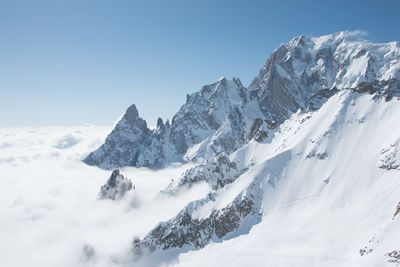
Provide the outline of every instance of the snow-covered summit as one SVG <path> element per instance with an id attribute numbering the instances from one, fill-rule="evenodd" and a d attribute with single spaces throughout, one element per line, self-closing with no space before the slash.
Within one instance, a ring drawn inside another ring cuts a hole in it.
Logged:
<path id="1" fill-rule="evenodd" d="M 362 39 L 360 32 L 340 32 L 333 34 L 317 37 L 298 36 L 292 39 L 289 43 L 280 45 L 272 54 L 261 70 L 259 74 L 249 86 L 249 90 L 257 94 L 261 108 L 266 118 L 273 119 L 281 122 L 286 119 L 288 115 L 300 108 L 306 109 L 311 99 L 322 90 L 342 90 L 347 89 L 362 90 L 366 87 L 371 88 L 371 91 L 384 91 L 389 97 L 393 94 L 392 89 L 398 90 L 400 74 L 400 46 L 398 42 L 379 44 Z"/>

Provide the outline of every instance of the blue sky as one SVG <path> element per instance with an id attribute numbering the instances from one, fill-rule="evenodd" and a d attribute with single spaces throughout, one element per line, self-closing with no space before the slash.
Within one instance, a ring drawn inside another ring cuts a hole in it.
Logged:
<path id="1" fill-rule="evenodd" d="M 400 41 L 400 0 L 360 1 L 233 1 L 190 1 L 152 1 L 58 0 L 38 1 L 0 0 L 0 126 L 81 125 L 87 123 L 91 124 L 110 125 L 133 103 L 137 105 L 140 115 L 153 125 L 158 117 L 171 118 L 184 102 L 187 94 L 198 90 L 205 84 L 212 83 L 220 77 L 239 77 L 246 86 L 250 83 L 273 50 L 281 43 L 286 42 L 298 35 L 322 35 L 343 30 L 362 30 L 369 33 L 366 38 L 377 42 Z"/>

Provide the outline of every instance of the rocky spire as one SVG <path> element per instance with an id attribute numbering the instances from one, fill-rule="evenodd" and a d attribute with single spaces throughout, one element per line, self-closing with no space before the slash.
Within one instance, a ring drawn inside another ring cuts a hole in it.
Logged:
<path id="1" fill-rule="evenodd" d="M 164 124 L 162 118 L 159 117 L 157 120 L 157 127 L 160 128 L 164 126 Z"/>
<path id="2" fill-rule="evenodd" d="M 122 198 L 126 193 L 128 191 L 132 189 L 132 184 L 131 180 L 126 178 L 122 175 L 118 169 L 117 169 L 112 172 L 111 177 L 107 180 L 106 184 L 102 186 L 99 194 L 100 198 L 105 199 L 110 199 L 114 200 Z"/>

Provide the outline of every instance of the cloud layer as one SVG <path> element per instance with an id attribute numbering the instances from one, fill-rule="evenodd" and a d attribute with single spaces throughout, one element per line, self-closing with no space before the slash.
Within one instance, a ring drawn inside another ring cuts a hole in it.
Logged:
<path id="1" fill-rule="evenodd" d="M 111 172 L 88 166 L 80 161 L 90 152 L 101 144 L 110 129 L 96 126 L 83 127 L 9 128 L 0 129 L 0 187 L 2 188 L 0 196 L 0 261 L 2 266 L 78 266 L 82 265 L 111 266 L 122 264 L 129 260 L 130 243 L 134 235 L 144 235 L 160 221 L 168 219 L 179 211 L 186 202 L 200 197 L 208 192 L 209 188 L 203 184 L 178 198 L 169 198 L 158 194 L 173 178 L 177 177 L 189 166 L 175 165 L 160 171 L 145 169 L 126 168 L 120 171 L 132 180 L 135 187 L 120 201 L 99 200 L 98 193 L 100 188 L 107 180 Z"/>

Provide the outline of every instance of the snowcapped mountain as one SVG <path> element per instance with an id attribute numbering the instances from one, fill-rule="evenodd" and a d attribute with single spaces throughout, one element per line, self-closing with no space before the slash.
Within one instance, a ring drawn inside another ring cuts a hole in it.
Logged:
<path id="1" fill-rule="evenodd" d="M 349 89 L 363 91 L 379 92 L 390 98 L 399 85 L 400 70 L 400 42 L 393 42 L 385 44 L 377 44 L 361 39 L 356 32 L 340 32 L 340 33 L 319 37 L 312 37 L 300 36 L 293 39 L 287 44 L 283 44 L 276 49 L 261 70 L 259 74 L 249 86 L 249 90 L 257 94 L 261 108 L 265 118 L 281 122 L 299 108 L 305 109 L 310 108 L 317 109 L 324 102 L 321 98 L 326 99 L 338 90 Z"/>
<path id="2" fill-rule="evenodd" d="M 398 249 L 396 239 L 400 233 L 400 222 L 397 215 L 400 191 L 399 159 L 396 153 L 400 147 L 400 128 L 394 125 L 400 125 L 399 117 L 400 107 L 398 98 L 388 102 L 381 98 L 376 99 L 371 95 L 350 90 L 343 90 L 333 96 L 317 111 L 295 113 L 277 128 L 262 143 L 253 140 L 230 155 L 228 159 L 219 164 L 220 158 L 214 158 L 214 163 L 206 163 L 186 171 L 179 180 L 171 183 L 165 190 L 179 195 L 179 190 L 204 181 L 210 185 L 210 193 L 203 198 L 189 203 L 174 217 L 157 225 L 141 239 L 137 237 L 132 243 L 133 258 L 142 262 L 150 255 L 178 254 L 180 265 L 185 266 L 200 262 L 208 266 L 225 265 L 226 249 L 235 247 L 234 252 L 242 256 L 248 253 L 259 255 L 250 262 L 256 266 L 264 266 L 268 260 L 275 261 L 267 266 L 285 265 L 310 266 L 312 261 L 303 262 L 297 258 L 275 252 L 276 256 L 264 255 L 266 251 L 276 251 L 276 245 L 297 253 L 301 241 L 301 256 L 312 259 L 323 265 L 370 266 L 383 265 L 389 261 L 397 262 Z M 248 257 L 230 256 L 235 266 L 243 266 L 248 261 Z M 282 240 L 299 239 L 288 245 L 278 245 Z M 213 254 L 204 247 L 213 242 Z M 316 255 L 326 255 L 326 260 L 317 260 Z M 278 228 L 281 236 L 274 233 Z M 222 171 L 214 169 L 221 165 Z M 225 183 L 218 183 L 218 178 Z"/>
<path id="3" fill-rule="evenodd" d="M 400 43 L 377 44 L 364 40 L 356 32 L 342 32 L 320 37 L 299 36 L 276 49 L 247 89 L 238 79 L 221 79 L 188 96 L 186 101 L 170 122 L 159 119 L 155 129 L 149 129 L 134 105 L 129 108 L 105 140 L 107 129 L 89 126 L 74 128 L 36 128 L 0 129 L 1 140 L 0 172 L 4 174 L 0 182 L 3 189 L 0 195 L 0 257 L 6 266 L 64 266 L 305 266 L 398 266 L 400 262 Z M 82 158 L 102 143 L 99 148 L 88 155 L 82 165 Z"/>
<path id="4" fill-rule="evenodd" d="M 398 202 L 397 189 L 391 189 L 391 183 L 399 185 L 398 174 L 400 163 L 397 156 L 400 143 L 400 132 L 392 127 L 400 124 L 397 118 L 400 92 L 400 43 L 376 44 L 362 39 L 353 33 L 343 32 L 317 38 L 301 36 L 277 48 L 248 88 L 244 88 L 238 79 L 231 80 L 221 79 L 216 83 L 203 87 L 201 91 L 188 96 L 186 103 L 174 117 L 170 126 L 166 127 L 160 122 L 157 129 L 150 133 L 150 141 L 156 133 L 164 142 L 149 141 L 139 154 L 136 166 L 161 166 L 178 155 L 184 160 L 205 159 L 204 163 L 188 170 L 177 180 L 171 182 L 161 194 L 176 196 L 191 189 L 194 185 L 205 182 L 210 186 L 210 192 L 202 198 L 189 203 L 174 217 L 157 225 L 142 238 L 136 237 L 132 244 L 132 256 L 135 261 L 142 261 L 149 255 L 161 255 L 171 250 L 179 253 L 196 251 L 189 254 L 196 258 L 199 250 L 211 243 L 234 240 L 242 235 L 253 236 L 253 228 L 260 229 L 276 212 L 287 211 L 286 216 L 297 216 L 299 221 L 311 219 L 314 215 L 305 219 L 296 212 L 295 206 L 310 213 L 314 206 L 324 220 L 315 223 L 315 233 L 322 235 L 321 228 L 334 226 L 326 220 L 332 210 L 341 209 L 344 214 L 354 213 L 361 218 L 367 215 L 367 211 L 355 209 L 362 198 L 369 206 L 384 191 L 388 198 L 379 202 L 387 208 L 381 212 L 384 223 L 372 220 L 364 223 L 360 226 L 362 230 L 392 227 L 399 231 L 398 223 L 391 221 Z M 349 246 L 342 246 L 342 254 L 363 256 L 380 249 L 378 255 L 396 258 L 398 252 L 391 244 L 391 239 L 378 233 L 368 232 L 372 241 L 366 247 L 361 239 L 352 245 L 353 253 L 343 250 Z M 172 149 L 167 157 L 165 143 Z M 336 221 L 345 224 L 343 217 L 337 217 Z M 378 177 L 384 177 L 389 183 L 384 183 Z M 148 160 L 159 159 L 157 164 Z M 390 137 L 384 135 L 391 129 Z M 217 260 L 209 265 L 219 265 Z"/>
<path id="5" fill-rule="evenodd" d="M 222 152 L 231 153 L 245 143 L 247 139 L 247 131 L 254 117 L 262 116 L 256 100 L 250 96 L 249 92 L 241 83 L 239 79 L 228 80 L 222 77 L 215 83 L 203 87 L 200 91 L 187 96 L 187 100 L 170 122 L 167 120 L 165 124 L 159 117 L 157 127 L 153 130 L 148 129 L 144 120 L 139 117 L 135 105 L 131 106 L 107 138 L 106 142 L 97 150 L 90 154 L 84 161 L 90 165 L 97 165 L 102 168 L 109 169 L 126 166 L 130 166 L 159 168 L 170 162 L 203 158 L 208 158 Z"/>
<path id="6" fill-rule="evenodd" d="M 200 91 L 187 96 L 187 100 L 173 118 L 171 123 L 158 120 L 156 129 L 149 130 L 144 120 L 139 117 L 136 107 L 132 105 L 100 148 L 90 154 L 84 161 L 88 164 L 107 169 L 129 166 L 160 168 L 173 161 L 187 161 L 210 158 L 223 152 L 229 154 L 245 144 L 249 137 L 261 140 L 265 138 L 269 129 L 276 127 L 298 110 L 316 110 L 330 97 L 339 91 L 348 89 L 363 92 L 375 93 L 389 100 L 392 96 L 398 94 L 400 75 L 400 44 L 396 42 L 384 44 L 377 44 L 363 39 L 353 32 L 342 32 L 320 37 L 310 37 L 302 36 L 296 37 L 287 44 L 283 44 L 276 49 L 248 88 L 243 87 L 239 79 L 228 80 L 223 77 L 215 83 L 203 87 Z"/>

